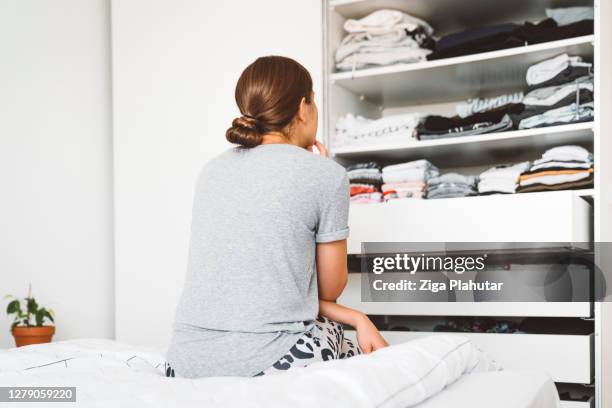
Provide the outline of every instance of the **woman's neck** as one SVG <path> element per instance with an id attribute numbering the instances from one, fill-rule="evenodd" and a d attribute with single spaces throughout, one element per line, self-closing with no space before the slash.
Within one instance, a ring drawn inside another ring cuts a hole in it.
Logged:
<path id="1" fill-rule="evenodd" d="M 279 132 L 268 132 L 263 135 L 261 144 L 296 144 L 290 138 Z"/>

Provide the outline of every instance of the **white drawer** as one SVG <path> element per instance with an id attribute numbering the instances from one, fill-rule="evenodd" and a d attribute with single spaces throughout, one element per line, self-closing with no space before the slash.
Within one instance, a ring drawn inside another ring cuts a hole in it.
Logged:
<path id="1" fill-rule="evenodd" d="M 433 200 L 409 199 L 377 204 L 356 204 L 351 206 L 349 216 L 349 224 L 351 231 L 348 241 L 348 252 L 352 254 L 361 253 L 361 242 L 368 242 L 588 242 L 591 236 L 590 205 L 571 191 L 482 196 Z"/>
<path id="2" fill-rule="evenodd" d="M 559 317 L 591 317 L 591 302 L 585 302 L 361 302 L 361 275 L 357 273 L 350 273 L 347 286 L 338 300 L 339 303 L 371 315 L 395 315 L 418 316 L 492 316 Z"/>
<path id="3" fill-rule="evenodd" d="M 587 401 L 569 401 L 561 400 L 560 407 L 561 408 L 594 408 L 595 404 L 594 403 L 594 398 L 592 397 Z"/>
<path id="4" fill-rule="evenodd" d="M 511 370 L 531 369 L 547 372 L 555 382 L 576 383 L 590 383 L 593 376 L 594 370 L 592 359 L 593 335 L 556 335 L 522 334 L 470 333 L 453 333 L 471 339 L 477 347 L 484 351 L 501 365 L 504 369 Z M 383 335 L 390 344 L 398 344 L 426 336 L 448 334 L 435 332 L 417 332 L 383 331 Z M 354 336 L 354 331 L 347 331 L 347 335 Z"/>

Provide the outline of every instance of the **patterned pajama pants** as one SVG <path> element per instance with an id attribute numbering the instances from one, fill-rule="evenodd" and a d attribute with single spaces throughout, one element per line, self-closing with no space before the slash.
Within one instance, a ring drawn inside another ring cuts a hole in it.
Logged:
<path id="1" fill-rule="evenodd" d="M 278 374 L 295 367 L 304 367 L 315 362 L 348 358 L 362 353 L 358 346 L 348 339 L 344 337 L 344 331 L 341 324 L 326 318 L 318 315 L 315 325 L 311 331 L 305 333 L 288 352 L 270 367 L 259 373 L 255 376 Z"/>
<path id="2" fill-rule="evenodd" d="M 322 316 L 318 316 L 312 330 L 304 334 L 288 352 L 270 367 L 254 376 L 258 376 L 278 374 L 295 367 L 304 367 L 315 362 L 348 358 L 362 353 L 358 346 L 348 339 L 344 337 L 344 331 L 341 324 L 326 318 Z M 166 362 L 164 369 L 167 377 L 175 377 L 174 369 Z"/>

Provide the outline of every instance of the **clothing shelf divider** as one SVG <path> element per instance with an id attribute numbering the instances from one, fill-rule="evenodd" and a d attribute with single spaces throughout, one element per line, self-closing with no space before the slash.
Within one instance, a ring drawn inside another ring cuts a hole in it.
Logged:
<path id="1" fill-rule="evenodd" d="M 403 161 L 426 158 L 439 166 L 445 165 L 476 164 L 486 164 L 489 155 L 501 151 L 509 151 L 523 149 L 531 149 L 540 153 L 548 148 L 565 144 L 576 144 L 590 146 L 593 141 L 593 121 L 557 126 L 528 129 L 461 137 L 450 137 L 436 140 L 418 141 L 407 141 L 406 143 L 390 145 L 372 145 L 331 149 L 333 155 L 339 158 L 353 161 L 386 160 L 394 160 Z M 484 158 L 485 163 L 481 163 Z"/>
<path id="2" fill-rule="evenodd" d="M 331 73 L 329 77 L 331 84 L 340 86 L 371 103 L 385 108 L 445 102 L 498 93 L 511 89 L 526 87 L 524 74 L 529 66 L 563 53 L 580 56 L 592 59 L 594 35 L 579 37 L 476 54 L 410 64 L 399 64 L 383 67 L 378 67 L 352 71 Z"/>

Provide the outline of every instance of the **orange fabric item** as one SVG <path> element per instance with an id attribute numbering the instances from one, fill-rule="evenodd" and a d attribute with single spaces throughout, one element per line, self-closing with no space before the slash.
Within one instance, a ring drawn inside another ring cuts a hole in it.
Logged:
<path id="1" fill-rule="evenodd" d="M 358 194 L 371 193 L 379 191 L 373 186 L 363 185 L 351 185 L 350 188 L 350 196 L 353 196 Z"/>
<path id="2" fill-rule="evenodd" d="M 524 174 L 519 177 L 519 181 L 521 181 L 536 177 L 545 176 L 550 176 L 568 174 L 575 174 L 587 172 L 589 173 L 593 173 L 593 168 L 588 169 L 572 170 L 571 169 L 565 170 L 555 170 L 545 171 L 534 173 L 528 174 Z"/>

